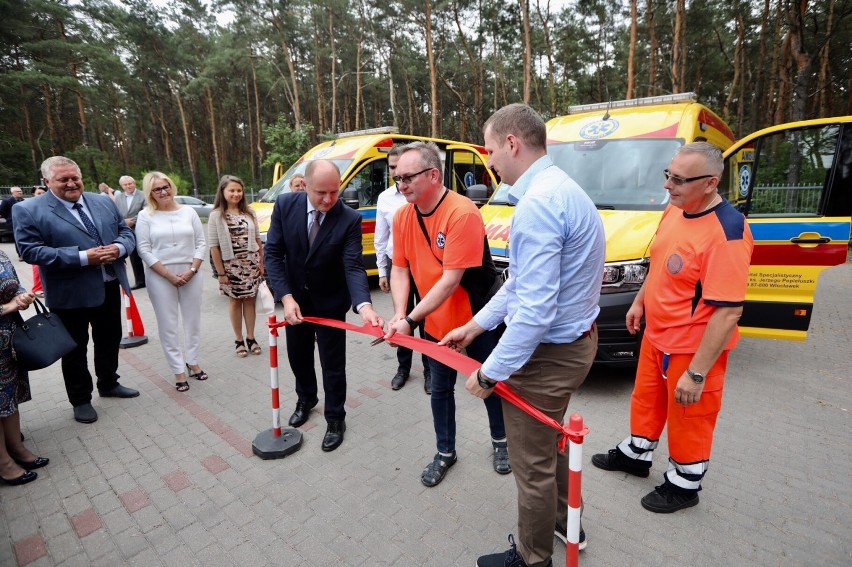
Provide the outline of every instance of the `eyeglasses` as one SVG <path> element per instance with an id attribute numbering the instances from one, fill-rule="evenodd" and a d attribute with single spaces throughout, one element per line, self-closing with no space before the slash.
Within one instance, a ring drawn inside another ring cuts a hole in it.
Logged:
<path id="1" fill-rule="evenodd" d="M 716 177 L 715 175 L 704 175 L 686 178 L 681 177 L 671 173 L 668 169 L 664 169 L 663 173 L 666 180 L 670 180 L 674 185 L 679 186 L 691 182 L 702 179 Z"/>
<path id="2" fill-rule="evenodd" d="M 170 185 L 165 185 L 160 187 L 152 188 L 152 192 L 157 193 L 164 193 L 170 191 L 171 187 Z"/>
<path id="3" fill-rule="evenodd" d="M 400 176 L 393 176 L 392 179 L 398 184 L 400 183 L 409 184 L 415 177 L 433 169 L 435 169 L 431 167 L 429 167 L 413 174 Z"/>

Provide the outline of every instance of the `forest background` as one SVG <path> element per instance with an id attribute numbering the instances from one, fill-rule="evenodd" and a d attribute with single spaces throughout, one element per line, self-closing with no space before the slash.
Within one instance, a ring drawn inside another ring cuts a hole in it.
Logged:
<path id="1" fill-rule="evenodd" d="M 174 177 L 183 193 L 213 194 L 220 174 L 236 174 L 252 188 L 269 187 L 275 160 L 288 166 L 316 142 L 338 132 L 393 125 L 401 132 L 482 143 L 482 122 L 497 108 L 511 102 L 528 102 L 547 119 L 565 113 L 570 105 L 693 91 L 741 136 L 770 125 L 794 120 L 852 114 L 852 0 L 316 0 L 0 0 L 0 184 L 31 185 L 39 181 L 38 164 L 50 155 L 66 155 L 80 162 L 89 190 L 102 180 L 117 188 L 118 176 L 161 169 Z"/>

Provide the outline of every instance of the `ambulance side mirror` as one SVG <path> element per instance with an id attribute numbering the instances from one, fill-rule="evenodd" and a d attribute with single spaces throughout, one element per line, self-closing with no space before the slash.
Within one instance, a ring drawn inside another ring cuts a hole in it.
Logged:
<path id="1" fill-rule="evenodd" d="M 360 205 L 358 190 L 357 188 L 347 188 L 342 193 L 342 199 L 344 204 L 354 209 L 358 209 Z"/>
<path id="2" fill-rule="evenodd" d="M 488 191 L 486 185 L 482 184 L 477 184 L 471 186 L 466 189 L 466 196 L 475 203 L 477 207 L 481 207 L 487 203 L 488 199 Z"/>

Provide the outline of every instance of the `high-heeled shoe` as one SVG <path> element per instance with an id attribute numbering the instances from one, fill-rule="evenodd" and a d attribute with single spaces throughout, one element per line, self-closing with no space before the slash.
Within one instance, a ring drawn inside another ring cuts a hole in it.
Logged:
<path id="1" fill-rule="evenodd" d="M 193 373 L 191 367 L 187 362 L 186 366 L 188 373 L 189 377 L 194 378 L 197 380 L 202 381 L 207 380 L 209 377 L 207 373 L 201 369 L 196 373 Z"/>
<path id="2" fill-rule="evenodd" d="M 13 486 L 22 485 L 33 481 L 38 478 L 38 474 L 33 471 L 26 471 L 21 475 L 15 478 L 11 479 L 7 479 L 0 476 L 0 481 L 8 485 Z"/>
<path id="3" fill-rule="evenodd" d="M 49 458 L 43 457 L 36 457 L 35 461 L 30 461 L 28 462 L 13 458 L 14 462 L 20 466 L 24 469 L 29 471 L 40 468 L 44 467 L 50 462 Z"/>

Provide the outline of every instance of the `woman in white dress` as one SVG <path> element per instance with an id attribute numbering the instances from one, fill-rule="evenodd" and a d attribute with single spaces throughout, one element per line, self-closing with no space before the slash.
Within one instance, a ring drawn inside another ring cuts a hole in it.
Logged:
<path id="1" fill-rule="evenodd" d="M 189 389 L 186 373 L 198 380 L 206 380 L 208 376 L 199 365 L 199 352 L 201 341 L 202 278 L 197 274 L 207 251 L 204 231 L 198 215 L 192 208 L 178 204 L 174 199 L 177 187 L 164 173 L 154 171 L 145 175 L 142 185 L 148 206 L 139 213 L 136 225 L 137 250 L 144 264 L 148 294 L 155 312 L 161 345 L 167 361 L 175 377 L 177 391 L 184 392 Z M 183 324 L 185 355 L 181 348 L 178 332 L 180 318 Z"/>

